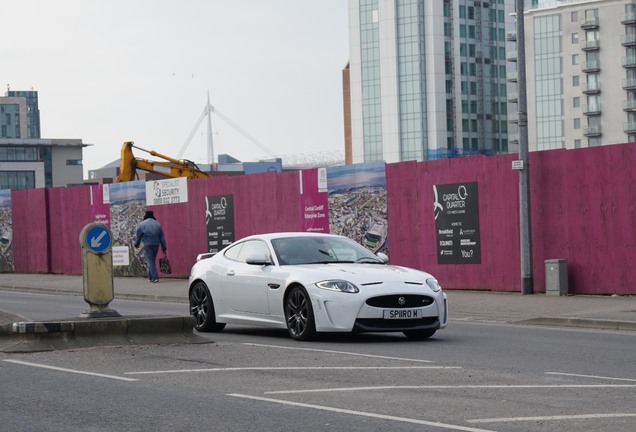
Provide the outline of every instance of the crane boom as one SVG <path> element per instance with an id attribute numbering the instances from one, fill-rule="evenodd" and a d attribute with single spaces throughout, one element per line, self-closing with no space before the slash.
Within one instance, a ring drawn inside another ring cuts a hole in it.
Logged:
<path id="1" fill-rule="evenodd" d="M 137 179 L 137 169 L 154 173 L 173 178 L 179 177 L 196 178 L 204 178 L 209 176 L 209 174 L 200 170 L 194 162 L 187 160 L 181 160 L 170 157 L 154 151 L 148 150 L 135 146 L 133 141 L 125 141 L 121 148 L 120 167 L 120 172 L 116 181 L 119 182 L 131 181 Z M 138 149 L 165 160 L 166 161 L 154 161 L 135 157 L 133 153 L 132 148 Z"/>

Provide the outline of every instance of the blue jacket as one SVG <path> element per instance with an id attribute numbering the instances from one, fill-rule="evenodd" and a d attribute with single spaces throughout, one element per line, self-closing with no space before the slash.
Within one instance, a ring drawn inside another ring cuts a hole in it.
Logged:
<path id="1" fill-rule="evenodd" d="M 161 245 L 162 250 L 165 252 L 166 248 L 166 243 L 163 231 L 161 225 L 154 218 L 149 218 L 144 220 L 138 225 L 134 242 L 135 247 L 139 247 L 140 243 L 143 242 L 144 246 Z"/>

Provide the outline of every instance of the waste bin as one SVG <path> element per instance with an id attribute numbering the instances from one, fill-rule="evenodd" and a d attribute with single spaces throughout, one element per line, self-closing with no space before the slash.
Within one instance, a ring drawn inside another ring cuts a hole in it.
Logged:
<path id="1" fill-rule="evenodd" d="M 568 283 L 567 264 L 567 260 L 561 259 L 551 259 L 545 261 L 545 271 L 546 295 L 568 295 Z"/>

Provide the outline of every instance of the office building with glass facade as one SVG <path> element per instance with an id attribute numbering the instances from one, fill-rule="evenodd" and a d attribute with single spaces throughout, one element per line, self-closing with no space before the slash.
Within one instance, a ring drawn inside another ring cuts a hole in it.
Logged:
<path id="1" fill-rule="evenodd" d="M 469 1 L 465 0 L 422 1 L 418 0 L 349 0 L 350 60 L 347 72 L 349 94 L 345 97 L 350 124 L 345 124 L 346 141 L 351 147 L 351 162 L 356 163 L 379 161 L 394 162 L 410 160 L 419 161 L 469 155 L 508 153 L 517 149 L 510 138 L 515 132 L 509 128 L 509 107 L 517 108 L 509 94 L 516 92 L 516 84 L 507 77 L 507 52 L 515 48 L 508 36 L 514 29 L 514 0 Z"/>
<path id="2" fill-rule="evenodd" d="M 564 148 L 577 148 L 636 141 L 636 3 L 632 0 L 568 0 L 536 3 L 525 11 L 525 25 L 529 128 L 528 126 L 529 150 L 542 150 Z"/>
<path id="3" fill-rule="evenodd" d="M 0 98 L 0 189 L 24 189 L 75 185 L 83 183 L 82 149 L 87 146 L 81 139 L 40 139 L 40 120 L 38 104 L 38 96 L 36 91 L 7 91 L 6 95 Z"/>

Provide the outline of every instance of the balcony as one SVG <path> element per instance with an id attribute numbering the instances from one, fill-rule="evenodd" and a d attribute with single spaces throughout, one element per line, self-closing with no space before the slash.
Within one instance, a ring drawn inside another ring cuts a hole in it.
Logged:
<path id="1" fill-rule="evenodd" d="M 519 134 L 517 133 L 510 133 L 508 134 L 508 138 L 509 144 L 511 144 L 515 145 L 519 144 Z"/>
<path id="2" fill-rule="evenodd" d="M 585 62 L 581 63 L 581 68 L 582 72 L 588 73 L 599 72 L 600 70 L 600 61 L 598 60 L 592 60 Z"/>
<path id="3" fill-rule="evenodd" d="M 516 42 L 517 40 L 517 33 L 515 32 L 507 32 L 506 35 L 506 41 L 512 42 Z"/>
<path id="4" fill-rule="evenodd" d="M 519 102 L 518 101 L 518 92 L 509 92 L 507 98 L 508 102 L 515 103 Z"/>
<path id="5" fill-rule="evenodd" d="M 506 77 L 509 82 L 517 82 L 518 80 L 518 72 L 514 71 L 516 72 L 513 72 L 507 73 Z"/>
<path id="6" fill-rule="evenodd" d="M 629 34 L 625 35 L 621 35 L 621 41 L 622 45 L 627 47 L 636 45 L 636 34 Z"/>
<path id="7" fill-rule="evenodd" d="M 601 113 L 601 104 L 599 103 L 593 103 L 595 104 L 591 104 L 585 105 L 583 107 L 583 114 L 589 116 L 593 116 L 600 115 Z"/>
<path id="8" fill-rule="evenodd" d="M 592 137 L 601 136 L 602 134 L 602 129 L 601 125 L 595 125 L 593 126 L 589 126 L 584 128 L 583 131 L 583 135 L 588 137 Z"/>
<path id="9" fill-rule="evenodd" d="M 600 82 L 593 82 L 589 83 L 583 83 L 581 87 L 584 94 L 597 94 L 601 92 L 600 86 Z"/>
<path id="10" fill-rule="evenodd" d="M 598 29 L 599 27 L 599 20 L 598 16 L 594 16 L 596 17 L 587 17 L 582 21 L 581 22 L 581 29 L 587 30 L 591 30 Z"/>
<path id="11" fill-rule="evenodd" d="M 622 88 L 626 90 L 636 90 L 636 78 L 627 78 L 629 79 L 624 79 L 622 82 Z"/>
<path id="12" fill-rule="evenodd" d="M 515 124 L 519 122 L 519 114 L 517 113 L 509 113 L 507 117 L 508 117 L 508 122 L 512 123 L 516 123 Z"/>
<path id="13" fill-rule="evenodd" d="M 636 66 L 636 56 L 632 56 L 634 57 L 623 57 L 622 60 L 622 66 L 625 68 L 635 68 Z"/>
<path id="14" fill-rule="evenodd" d="M 580 43 L 581 49 L 584 51 L 592 51 L 599 50 L 600 48 L 600 40 L 585 40 Z"/>
<path id="15" fill-rule="evenodd" d="M 626 25 L 635 24 L 636 24 L 636 11 L 634 12 L 621 13 L 621 23 Z"/>
<path id="16" fill-rule="evenodd" d="M 636 100 L 625 100 L 627 101 L 623 101 L 623 110 L 627 112 L 635 112 L 636 110 Z"/>
<path id="17" fill-rule="evenodd" d="M 624 124 L 624 132 L 629 134 L 634 133 L 636 133 L 636 122 L 627 122 L 625 123 Z"/>
<path id="18" fill-rule="evenodd" d="M 517 60 L 517 52 L 515 49 L 514 51 L 510 51 L 506 52 L 506 60 L 512 62 L 516 62 Z"/>

